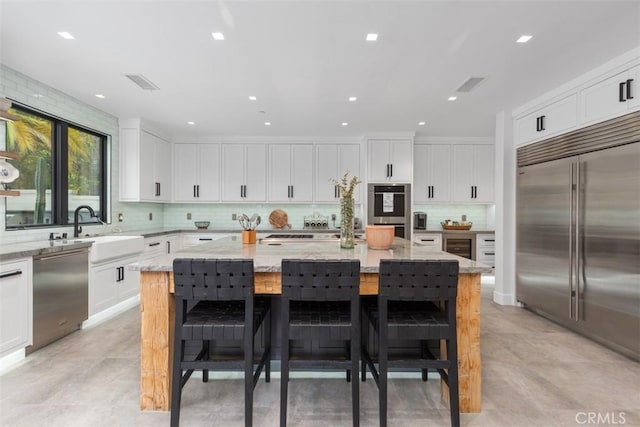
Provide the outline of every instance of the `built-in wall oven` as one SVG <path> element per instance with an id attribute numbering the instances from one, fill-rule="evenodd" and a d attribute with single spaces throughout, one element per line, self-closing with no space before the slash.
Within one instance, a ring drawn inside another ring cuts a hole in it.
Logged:
<path id="1" fill-rule="evenodd" d="M 411 222 L 411 193 L 410 184 L 368 184 L 368 225 L 395 225 L 395 237 L 410 238 L 409 233 Z"/>

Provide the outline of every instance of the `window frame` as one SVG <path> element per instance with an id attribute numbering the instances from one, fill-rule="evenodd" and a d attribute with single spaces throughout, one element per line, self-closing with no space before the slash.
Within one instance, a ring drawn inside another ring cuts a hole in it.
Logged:
<path id="1" fill-rule="evenodd" d="M 12 101 L 12 108 L 39 117 L 52 122 L 51 161 L 52 180 L 51 189 L 51 224 L 23 224 L 10 226 L 5 222 L 5 231 L 56 227 L 72 225 L 68 217 L 68 197 L 62 197 L 68 195 L 69 173 L 68 160 L 68 131 L 70 127 L 99 138 L 100 168 L 100 178 L 101 182 L 99 192 L 100 204 L 100 213 L 98 217 L 103 223 L 108 223 L 109 217 L 107 210 L 109 206 L 108 200 L 109 176 L 109 164 L 108 147 L 109 135 L 93 130 L 78 124 L 44 112 L 14 101 Z M 5 216 L 7 211 L 5 197 Z"/>

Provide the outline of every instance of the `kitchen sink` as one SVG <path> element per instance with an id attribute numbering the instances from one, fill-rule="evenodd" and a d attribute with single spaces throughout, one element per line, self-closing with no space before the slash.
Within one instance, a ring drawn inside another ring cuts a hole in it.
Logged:
<path id="1" fill-rule="evenodd" d="M 100 263 L 112 259 L 121 258 L 137 254 L 142 252 L 144 248 L 144 238 L 141 236 L 104 235 L 106 236 L 97 236 L 81 238 L 75 238 L 74 240 L 93 242 L 89 252 L 89 261 L 92 263 Z"/>

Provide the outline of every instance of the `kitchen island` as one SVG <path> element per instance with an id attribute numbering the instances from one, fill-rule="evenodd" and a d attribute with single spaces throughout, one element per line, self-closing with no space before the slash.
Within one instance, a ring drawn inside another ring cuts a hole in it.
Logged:
<path id="1" fill-rule="evenodd" d="M 268 294 L 277 295 L 281 293 L 280 269 L 282 259 L 288 258 L 305 259 L 359 259 L 361 264 L 360 295 L 376 295 L 378 291 L 378 275 L 380 259 L 458 260 L 460 267 L 458 286 L 457 304 L 460 412 L 481 412 L 480 307 L 480 274 L 491 270 L 489 266 L 401 239 L 396 238 L 390 250 L 369 250 L 365 242 L 359 242 L 354 249 L 341 249 L 338 241 L 271 243 L 259 240 L 257 244 L 243 245 L 240 236 L 232 236 L 190 248 L 163 257 L 135 264 L 131 268 L 141 271 L 141 291 L 140 306 L 142 319 L 141 334 L 141 375 L 140 404 L 142 410 L 169 410 L 170 406 L 174 309 L 172 263 L 174 258 L 212 258 L 229 259 L 252 258 L 254 262 L 256 294 Z"/>

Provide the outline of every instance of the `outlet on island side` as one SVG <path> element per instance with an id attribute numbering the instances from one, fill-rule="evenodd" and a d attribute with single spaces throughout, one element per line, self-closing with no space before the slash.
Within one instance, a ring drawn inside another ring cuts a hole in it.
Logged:
<path id="1" fill-rule="evenodd" d="M 153 220 L 153 214 L 151 213 L 149 213 L 149 219 L 150 221 Z"/>
<path id="2" fill-rule="evenodd" d="M 192 217 L 191 213 L 187 213 L 187 220 L 191 220 L 192 218 Z"/>
<path id="3" fill-rule="evenodd" d="M 336 220 L 336 214 L 331 214 L 331 220 L 334 221 Z"/>
<path id="4" fill-rule="evenodd" d="M 233 221 L 237 220 L 237 214 L 233 213 L 232 216 L 232 220 L 235 220 Z"/>
<path id="5" fill-rule="evenodd" d="M 118 222 L 123 222 L 124 219 L 123 214 L 124 213 L 119 213 L 118 216 Z"/>

